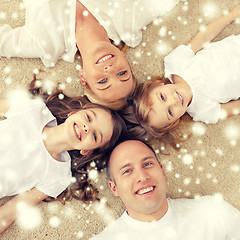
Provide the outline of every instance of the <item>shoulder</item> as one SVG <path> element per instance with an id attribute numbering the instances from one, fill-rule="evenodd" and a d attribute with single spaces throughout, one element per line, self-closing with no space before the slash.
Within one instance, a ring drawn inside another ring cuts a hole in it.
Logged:
<path id="1" fill-rule="evenodd" d="M 203 211 L 204 213 L 204 218 L 212 217 L 216 218 L 217 217 L 221 218 L 226 217 L 230 218 L 230 215 L 232 219 L 233 215 L 232 214 L 236 213 L 239 218 L 240 212 L 230 204 L 222 199 L 222 197 L 218 196 L 205 196 L 197 199 L 181 199 L 171 200 L 170 198 L 169 202 L 173 209 L 179 209 L 180 212 L 182 208 L 183 210 L 187 212 L 184 213 L 194 214 L 196 216 L 202 216 Z"/>
<path id="2" fill-rule="evenodd" d="M 29 111 L 34 110 L 40 109 L 47 108 L 44 102 L 39 99 L 31 99 L 27 97 L 23 96 L 19 96 L 18 98 L 17 93 L 15 98 L 15 96 L 11 97 L 11 95 L 8 99 L 8 102 L 10 107 L 8 111 L 8 112 L 12 113 L 25 112 Z"/>
<path id="3" fill-rule="evenodd" d="M 186 45 L 181 45 L 177 47 L 174 50 L 164 58 L 164 61 L 166 61 L 170 58 L 176 57 L 183 58 L 187 56 L 187 57 L 191 57 L 195 56 L 195 55 L 191 48 Z"/>

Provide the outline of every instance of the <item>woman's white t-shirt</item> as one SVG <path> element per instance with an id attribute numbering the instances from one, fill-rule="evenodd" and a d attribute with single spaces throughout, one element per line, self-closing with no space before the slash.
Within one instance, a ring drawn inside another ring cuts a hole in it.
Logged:
<path id="1" fill-rule="evenodd" d="M 40 58 L 45 66 L 49 67 L 53 67 L 59 58 L 73 63 L 75 54 L 77 50 L 75 38 L 75 27 L 76 5 L 76 0 L 23 0 L 26 10 L 25 25 L 14 29 L 7 25 L 0 27 L 0 56 L 13 57 Z M 129 46 L 134 47 L 138 45 L 142 38 L 141 28 L 153 21 L 157 17 L 174 7 L 180 0 L 89 0 L 79 0 L 105 28 L 110 38 L 117 43 L 122 40 Z"/>
<path id="2" fill-rule="evenodd" d="M 29 100 L 19 101 L 13 105 L 6 114 L 7 119 L 0 121 L 0 198 L 6 196 L 10 196 L 25 192 L 35 187 L 42 192 L 51 197 L 56 197 L 67 188 L 71 181 L 71 160 L 69 155 L 66 151 L 61 154 L 61 161 L 58 161 L 53 158 L 46 149 L 42 137 L 42 131 L 45 126 L 53 127 L 57 125 L 56 120 L 43 102 L 36 100 Z"/>

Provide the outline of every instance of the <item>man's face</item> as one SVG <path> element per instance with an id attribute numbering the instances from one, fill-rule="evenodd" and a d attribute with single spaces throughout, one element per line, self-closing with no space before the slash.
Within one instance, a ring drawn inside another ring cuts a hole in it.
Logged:
<path id="1" fill-rule="evenodd" d="M 147 221 L 149 220 L 148 216 L 156 216 L 160 218 L 165 214 L 167 206 L 166 195 L 166 179 L 163 170 L 151 149 L 141 142 L 137 141 L 125 141 L 116 147 L 112 153 L 110 159 L 110 170 L 112 177 L 112 181 L 109 181 L 109 185 L 114 195 L 120 197 L 124 204 L 128 213 L 131 217 L 141 221 Z"/>

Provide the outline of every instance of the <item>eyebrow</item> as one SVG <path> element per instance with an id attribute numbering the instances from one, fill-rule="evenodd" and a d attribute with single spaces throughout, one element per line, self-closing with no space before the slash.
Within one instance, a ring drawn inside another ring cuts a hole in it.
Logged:
<path id="1" fill-rule="evenodd" d="M 103 135 L 101 131 L 99 130 L 100 139 L 100 143 L 102 143 L 103 139 Z M 97 120 L 97 115 L 96 114 L 93 110 L 89 109 L 91 111 L 89 112 L 93 112 L 92 113 Z"/>
<path id="2" fill-rule="evenodd" d="M 111 84 L 106 87 L 104 88 L 96 88 L 101 91 L 104 90 L 105 90 L 111 87 Z"/>
<path id="3" fill-rule="evenodd" d="M 130 78 L 120 80 L 121 82 L 125 82 L 129 80 L 131 78 L 131 74 L 129 77 Z"/>

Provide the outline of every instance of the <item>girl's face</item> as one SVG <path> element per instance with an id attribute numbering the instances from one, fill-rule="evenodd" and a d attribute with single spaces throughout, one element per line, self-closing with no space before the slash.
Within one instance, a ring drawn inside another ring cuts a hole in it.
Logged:
<path id="1" fill-rule="evenodd" d="M 185 112 L 189 102 L 189 95 L 185 88 L 178 85 L 172 84 L 168 84 L 164 85 L 160 84 L 151 91 L 150 96 L 152 103 L 151 109 L 149 113 L 149 124 L 154 127 L 159 128 L 167 126 L 174 122 L 182 116 Z"/>
<path id="2" fill-rule="evenodd" d="M 112 135 L 113 131 L 113 123 L 111 115 L 103 109 L 99 108 L 90 108 L 88 109 L 84 109 L 70 115 L 64 123 L 66 127 L 67 133 L 67 141 L 70 145 L 72 149 L 77 149 L 81 150 L 81 154 L 84 155 L 95 149 L 100 147 L 106 144 L 110 139 Z"/>
<path id="3" fill-rule="evenodd" d="M 134 86 L 135 86 L 129 64 L 124 53 L 122 52 L 116 47 L 110 43 L 102 42 L 96 44 L 96 47 L 89 51 L 87 59 L 83 59 L 83 69 L 79 73 L 80 79 L 82 79 L 83 84 L 88 84 L 92 92 L 103 101 L 109 102 L 113 102 L 119 99 L 127 97 L 133 90 Z"/>

